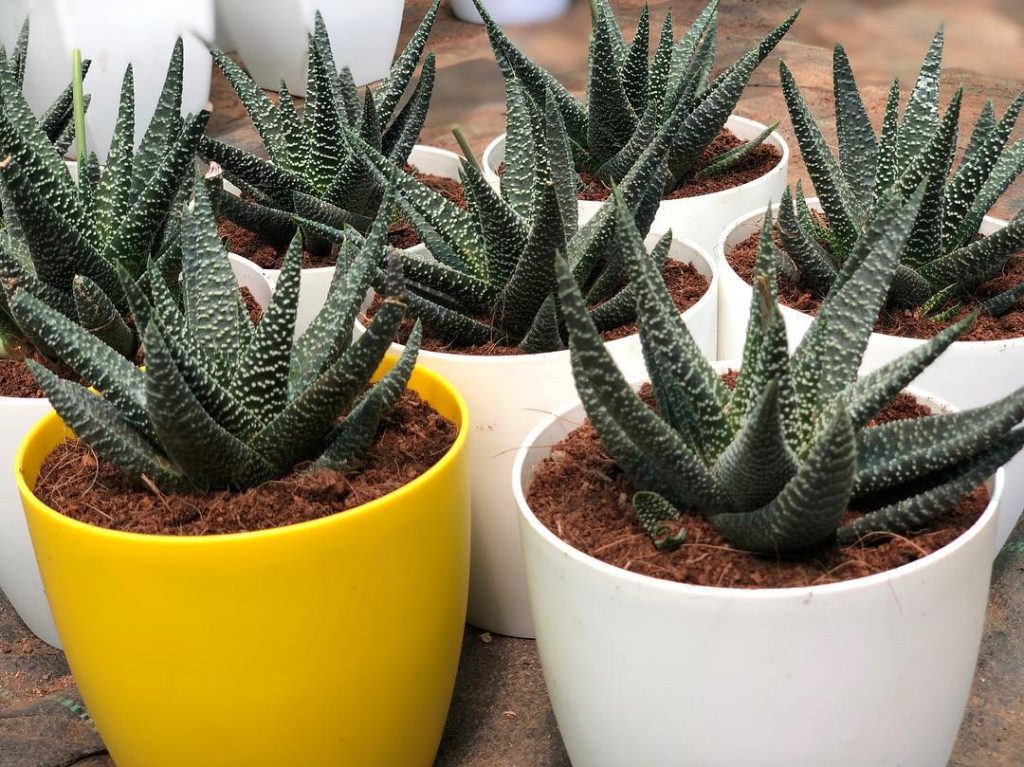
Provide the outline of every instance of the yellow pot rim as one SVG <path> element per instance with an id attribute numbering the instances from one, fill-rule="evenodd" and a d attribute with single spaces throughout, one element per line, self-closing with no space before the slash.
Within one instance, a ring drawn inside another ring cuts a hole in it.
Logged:
<path id="1" fill-rule="evenodd" d="M 109 529 L 79 521 L 57 511 L 39 499 L 26 481 L 22 468 L 31 449 L 52 422 L 61 420 L 59 415 L 52 409 L 30 429 L 19 445 L 15 455 L 15 477 L 19 493 L 25 498 L 31 498 L 37 511 L 75 530 L 123 542 L 134 540 L 152 545 L 181 546 L 213 545 L 227 541 L 257 540 L 278 536 L 298 535 L 317 528 L 337 523 L 339 517 L 360 516 L 381 512 L 417 489 L 421 485 L 432 481 L 435 475 L 443 473 L 465 449 L 468 438 L 469 409 L 461 393 L 444 377 L 430 369 L 417 364 L 414 368 L 408 388 L 415 391 L 417 381 L 429 382 L 443 390 L 452 399 L 458 410 L 459 422 L 455 440 L 443 456 L 422 474 L 392 491 L 363 504 L 316 519 L 261 530 L 205 535 L 175 535 L 136 533 Z M 394 362 L 390 354 L 388 362 Z"/>

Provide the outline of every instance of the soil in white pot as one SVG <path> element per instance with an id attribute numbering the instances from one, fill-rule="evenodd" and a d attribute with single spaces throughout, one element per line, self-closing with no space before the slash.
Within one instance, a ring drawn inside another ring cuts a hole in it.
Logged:
<path id="1" fill-rule="evenodd" d="M 780 151 L 769 141 L 765 141 L 738 164 L 726 172 L 704 179 L 691 178 L 684 181 L 671 192 L 663 196 L 666 201 L 699 196 L 729 189 L 748 183 L 767 174 L 778 164 L 782 156 Z M 720 154 L 745 142 L 728 129 L 724 128 L 704 152 L 695 169 L 695 174 L 705 167 L 709 162 Z M 610 198 L 611 190 L 594 173 L 579 173 L 581 184 L 577 199 L 587 201 L 602 201 Z M 500 177 L 505 169 L 502 162 L 496 172 Z"/>
<path id="2" fill-rule="evenodd" d="M 662 269 L 662 275 L 673 301 L 681 313 L 693 306 L 707 292 L 709 281 L 691 264 L 668 258 Z M 484 356 L 500 356 L 525 354 L 521 348 L 492 343 L 484 345 L 466 346 L 454 346 L 429 327 L 425 326 L 421 346 L 423 350 L 429 351 Z M 638 333 L 635 321 L 606 331 L 601 336 L 606 342 Z M 399 329 L 396 340 L 404 345 L 415 323 L 415 319 L 407 315 Z M 362 318 L 364 323 L 375 314 L 381 303 L 380 297 L 375 295 Z M 489 324 L 489 317 L 477 317 L 481 321 Z"/>
<path id="3" fill-rule="evenodd" d="M 986 282 L 969 295 L 962 298 L 960 307 L 953 316 L 940 322 L 919 314 L 917 310 L 883 308 L 874 329 L 876 333 L 919 339 L 927 339 L 975 310 L 980 303 L 1013 287 L 1024 281 L 1024 253 L 1017 253 L 1005 265 L 1001 273 Z M 960 337 L 959 341 L 981 341 L 1000 340 L 1024 337 L 1024 297 L 1014 309 L 998 317 L 981 315 L 967 332 Z M 818 295 L 780 273 L 778 297 L 782 304 L 807 314 L 816 315 L 824 296 Z M 761 233 L 757 232 L 736 245 L 725 254 L 729 264 L 744 281 L 750 283 Z"/>
<path id="4" fill-rule="evenodd" d="M 304 465 L 284 477 L 241 492 L 218 491 L 199 494 L 164 494 L 150 488 L 135 485 L 108 462 L 98 458 L 83 442 L 73 438 L 58 446 L 44 461 L 34 492 L 42 502 L 68 516 L 91 525 L 127 532 L 168 535 L 202 535 L 257 531 L 317 519 L 359 506 L 393 491 L 421 475 L 445 455 L 456 439 L 457 427 L 435 411 L 414 392 L 407 390 L 393 409 L 382 420 L 376 438 L 364 458 L 344 473 L 331 470 L 304 473 Z"/>
<path id="5" fill-rule="evenodd" d="M 696 513 L 684 515 L 686 541 L 673 552 L 658 551 L 637 521 L 632 504 L 634 486 L 606 452 L 589 421 L 570 433 L 535 469 L 526 494 L 531 510 L 553 533 L 574 548 L 611 565 L 643 575 L 695 585 L 735 588 L 780 588 L 818 585 L 863 577 L 898 567 L 934 552 L 956 539 L 980 517 L 990 500 L 987 489 L 982 485 L 951 511 L 923 529 L 909 535 L 876 534 L 849 546 L 824 546 L 794 555 L 775 557 L 747 553 L 733 548 L 705 518 Z M 896 420 L 929 416 L 931 411 L 904 393 L 882 410 L 870 425 Z M 653 395 L 648 384 L 641 389 L 641 395 L 653 408 Z M 849 510 L 846 522 L 860 516 L 863 511 Z M 724 378 L 731 385 L 735 380 L 735 373 Z"/>
<path id="6" fill-rule="evenodd" d="M 248 259 L 263 269 L 281 269 L 289 242 L 275 242 L 259 234 L 242 227 L 223 216 L 218 216 L 218 233 L 222 239 L 226 238 L 229 251 Z M 407 165 L 404 170 L 413 175 L 425 185 L 443 195 L 452 202 L 462 208 L 467 208 L 461 184 L 456 180 L 442 176 L 419 172 L 415 167 Z M 411 224 L 399 219 L 389 227 L 388 241 L 391 246 L 398 248 L 410 248 L 423 242 Z M 338 251 L 337 246 L 333 246 L 326 256 L 303 251 L 302 268 L 330 267 L 335 265 Z"/>

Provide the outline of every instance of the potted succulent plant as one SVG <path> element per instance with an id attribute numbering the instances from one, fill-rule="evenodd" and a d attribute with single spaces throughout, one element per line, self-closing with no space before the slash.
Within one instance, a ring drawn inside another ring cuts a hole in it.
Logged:
<path id="1" fill-rule="evenodd" d="M 616 361 L 637 375 L 643 368 L 629 286 L 614 237 L 615 221 L 611 200 L 581 229 L 578 225 L 567 138 L 558 109 L 550 99 L 541 113 L 535 114 L 537 141 L 527 149 L 535 161 L 537 183 L 528 191 L 506 184 L 499 195 L 487 184 L 470 154 L 463 163 L 462 181 L 469 207 L 464 211 L 407 176 L 396 174 L 398 210 L 422 232 L 424 248 L 400 254 L 408 280 L 410 314 L 424 321 L 425 347 L 420 361 L 456 383 L 475 415 L 470 441 L 472 455 L 473 539 L 468 621 L 474 625 L 503 635 L 533 636 L 515 520 L 515 505 L 506 482 L 515 450 L 540 413 L 550 411 L 573 393 L 570 363 L 554 291 L 554 253 L 566 253 Z M 713 354 L 715 346 L 716 283 L 714 265 L 703 250 L 667 235 L 647 237 L 650 257 L 672 285 L 677 306 L 705 353 Z M 649 147 L 622 185 L 620 202 L 646 233 L 657 208 L 672 129 L 670 124 Z M 382 176 L 390 170 L 385 157 L 366 149 Z M 526 96 L 512 83 L 512 105 L 524 105 Z M 385 274 L 380 270 L 374 287 L 380 288 Z"/>
<path id="2" fill-rule="evenodd" d="M 294 340 L 301 257 L 301 239 L 294 237 L 269 308 L 255 328 L 246 316 L 217 229 L 206 189 L 199 183 L 193 209 L 183 211 L 181 305 L 157 267 L 148 271 L 152 299 L 125 281 L 147 358 L 142 370 L 23 290 L 12 301 L 14 314 L 103 396 L 32 363 L 33 371 L 57 412 L 36 425 L 18 452 L 17 473 L 30 530 L 61 641 L 86 705 L 113 759 L 121 764 L 176 765 L 199 763 L 417 765 L 432 764 L 454 683 L 463 630 L 469 558 L 468 456 L 464 450 L 467 412 L 456 390 L 432 372 L 414 369 L 419 329 L 398 360 L 383 361 L 405 312 L 401 271 L 394 262 L 382 308 L 365 334 L 353 343 L 351 328 L 386 236 L 382 219 L 353 255 L 350 270 L 338 272 L 327 302 L 305 333 Z M 396 637 L 416 635 L 411 646 Z M 241 694 L 251 705 L 233 705 Z"/>
<path id="3" fill-rule="evenodd" d="M 743 362 L 711 364 L 700 355 L 642 252 L 636 232 L 622 240 L 633 281 L 651 389 L 637 393 L 606 353 L 567 265 L 559 263 L 560 294 L 580 400 L 544 418 L 517 454 L 513 479 L 541 661 L 558 724 L 574 765 L 753 764 L 775 766 L 894 764 L 923 767 L 947 763 L 967 700 L 984 622 L 1003 463 L 1024 445 L 1024 389 L 976 411 L 946 412 L 941 400 L 904 387 L 970 324 L 965 319 L 870 375 L 857 379 L 859 364 L 923 195 L 917 193 L 910 210 L 887 204 L 843 270 L 843 287 L 831 293 L 796 351 L 791 356 L 775 293 L 775 261 L 769 221 L 759 249 Z"/>
<path id="4" fill-rule="evenodd" d="M 785 186 L 789 149 L 774 129 L 731 114 L 757 65 L 772 51 L 796 19 L 795 11 L 754 49 L 712 79 L 717 33 L 717 0 L 710 2 L 681 39 L 674 40 L 671 13 L 666 14 L 654 56 L 649 55 L 650 19 L 645 5 L 633 41 L 626 45 L 608 0 L 592 2 L 593 23 L 587 102 L 582 104 L 546 70 L 527 58 L 481 8 L 491 45 L 505 79 L 519 79 L 535 102 L 543 103 L 546 91 L 553 93 L 571 141 L 574 170 L 580 181 L 581 216 L 587 217 L 609 195 L 611 186 L 621 181 L 662 125 L 672 119 L 680 122 L 668 159 L 669 170 L 654 227 L 660 231 L 670 228 L 680 236 L 711 250 L 723 226 L 742 214 L 778 200 Z M 529 173 L 529 160 L 508 146 L 525 127 L 509 119 L 507 131 L 488 146 L 482 159 L 486 175 L 493 184 L 516 183 Z"/>
<path id="5" fill-rule="evenodd" d="M 365 233 L 376 216 L 383 192 L 367 161 L 346 135 L 350 127 L 398 166 L 411 166 L 426 181 L 448 187 L 458 176 L 458 156 L 444 150 L 415 145 L 428 110 L 436 70 L 433 53 L 426 57 L 419 80 L 405 105 L 398 107 L 420 60 L 438 8 L 435 2 L 392 67 L 389 76 L 374 90 L 365 90 L 361 103 L 349 68 L 337 68 L 327 29 L 318 13 L 308 47 L 309 87 L 301 117 L 295 110 L 288 89 L 282 82 L 276 105 L 227 54 L 213 49 L 213 58 L 236 92 L 261 137 L 270 161 L 212 138 L 204 138 L 199 151 L 204 160 L 217 162 L 238 190 L 222 193 L 218 202 L 222 234 L 228 237 L 231 250 L 249 258 L 264 268 L 272 282 L 276 280 L 283 255 L 296 228 L 294 214 L 339 227 L 352 226 Z M 322 305 L 332 279 L 336 255 L 330 242 L 303 226 L 305 257 L 298 329 L 303 330 Z"/>
<path id="6" fill-rule="evenodd" d="M 172 57 L 157 112 L 138 151 L 134 150 L 135 115 L 131 66 L 124 79 L 118 124 L 107 165 L 102 168 L 86 150 L 84 132 L 74 131 L 81 156 L 91 156 L 81 175 L 76 165 L 65 165 L 61 143 L 71 139 L 66 130 L 55 146 L 50 140 L 58 131 L 33 116 L 12 72 L 0 67 L 0 196 L 5 221 L 0 236 L 0 337 L 3 374 L 0 407 L 6 427 L 0 446 L 0 462 L 10 463 L 25 432 L 50 407 L 23 362 L 27 356 L 59 368 L 49 346 L 21 325 L 9 310 L 12 292 L 23 289 L 84 326 L 127 358 L 136 356 L 138 341 L 123 288 L 116 271 L 119 265 L 139 277 L 153 258 L 172 279 L 180 271 L 175 244 L 179 224 L 177 200 L 188 193 L 194 151 L 206 121 L 206 113 L 183 122 L 179 115 L 183 47 L 179 43 Z M 48 643 L 57 643 L 12 477 L 4 476 L 0 482 L 0 586 L 30 629 Z M 241 259 L 233 259 L 233 266 L 257 303 L 267 301 L 270 288 L 263 276 Z M 86 107 L 80 80 L 84 69 L 76 64 L 75 98 L 69 93 L 79 127 Z"/>
<path id="7" fill-rule="evenodd" d="M 839 156 L 833 158 L 788 69 L 782 68 L 783 87 L 806 165 L 819 197 L 805 202 L 801 188 L 784 197 L 778 213 L 777 236 L 785 256 L 781 259 L 783 314 L 795 342 L 811 323 L 811 314 L 830 289 L 881 201 L 889 194 L 906 195 L 922 182 L 927 184 L 926 198 L 863 361 L 867 370 L 874 369 L 911 350 L 952 321 L 978 309 L 983 316 L 916 384 L 962 408 L 982 405 L 1004 396 L 1019 384 L 1024 355 L 1024 259 L 1016 252 L 1024 246 L 1024 218 L 1006 222 L 985 214 L 1024 167 L 1024 142 L 1007 143 L 1024 102 L 1022 92 L 998 120 L 991 102 L 983 108 L 960 163 L 953 169 L 962 94 L 958 90 L 940 120 L 938 100 L 943 36 L 941 29 L 933 41 L 901 120 L 898 83 L 891 88 L 880 138 L 876 138 L 843 48 L 835 48 L 834 77 Z M 719 356 L 734 357 L 741 345 L 737 311 L 749 298 L 751 286 L 741 275 L 757 236 L 762 214 L 751 214 L 724 231 L 719 251 L 723 271 Z M 997 540 L 1001 547 L 1024 507 L 1024 458 L 1009 469 Z"/>
<path id="8" fill-rule="evenodd" d="M 160 56 L 171 50 L 176 38 L 183 38 L 187 54 L 182 83 L 183 114 L 198 114 L 209 102 L 211 72 L 203 58 L 204 41 L 213 37 L 214 24 L 213 0 L 183 0 L 173 3 L 139 3 L 132 0 L 104 0 L 100 2 L 69 0 L 8 0 L 0 11 L 0 42 L 13 40 L 22 22 L 28 20 L 37 31 L 27 59 L 25 89 L 29 104 L 40 111 L 63 90 L 71 64 L 70 53 L 75 47 L 97 63 L 88 84 L 95 103 L 86 120 L 89 145 L 103 163 L 114 134 L 121 74 L 129 64 L 134 68 L 138 113 L 143 116 L 151 115 L 157 106 L 167 59 Z M 143 124 L 139 125 L 136 141 L 141 139 Z"/>

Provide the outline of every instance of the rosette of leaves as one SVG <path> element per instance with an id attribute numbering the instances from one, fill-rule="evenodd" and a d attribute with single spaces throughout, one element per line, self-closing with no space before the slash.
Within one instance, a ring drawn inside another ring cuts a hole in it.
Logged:
<path id="1" fill-rule="evenodd" d="M 73 103 L 72 84 L 69 84 L 38 120 L 41 129 L 53 144 L 57 152 L 62 155 L 67 151 L 73 136 Z M 29 40 L 29 22 L 26 18 L 12 52 L 8 55 L 4 47 L 0 45 L 0 69 L 4 69 L 8 78 L 20 89 L 23 87 Z M 4 202 L 2 189 L 0 189 L 0 231 L 4 228 Z M 80 75 L 83 79 L 91 63 L 87 60 L 82 62 Z M 0 93 L 0 110 L 4 110 L 4 99 Z M 84 108 L 88 107 L 88 97 L 86 97 Z"/>
<path id="2" fill-rule="evenodd" d="M 434 84 L 435 59 L 432 53 L 425 58 L 419 80 L 405 104 L 398 108 L 421 58 L 441 0 L 435 0 L 384 80 L 373 90 L 365 89 L 361 103 L 349 69 L 336 66 L 326 28 L 318 11 L 308 48 L 307 94 L 301 115 L 295 108 L 286 85 L 282 81 L 276 105 L 227 54 L 213 49 L 213 58 L 239 97 L 265 147 L 269 160 L 206 136 L 200 145 L 200 154 L 206 161 L 215 161 L 224 169 L 225 177 L 241 190 L 243 197 L 222 193 L 218 202 L 218 212 L 243 227 L 276 242 L 288 242 L 296 230 L 293 214 L 311 217 L 342 217 L 347 224 L 365 233 L 376 215 L 385 189 L 347 137 L 349 127 L 402 168 L 416 142 L 426 116 Z M 325 255 L 330 246 L 314 232 L 305 230 L 305 248 L 314 254 Z"/>
<path id="3" fill-rule="evenodd" d="M 552 92 L 568 132 L 575 170 L 594 174 L 607 184 L 621 182 L 665 122 L 676 115 L 681 122 L 668 157 L 669 172 L 663 184 L 667 194 L 697 174 L 707 177 L 722 173 L 736 165 L 767 138 L 773 127 L 753 139 L 710 159 L 698 172 L 697 163 L 724 127 L 758 64 L 771 52 L 795 21 L 799 11 L 795 11 L 754 48 L 719 74 L 712 78 L 718 33 L 717 22 L 718 0 L 709 3 L 682 37 L 675 41 L 671 13 L 666 14 L 654 55 L 649 55 L 650 17 L 645 3 L 632 42 L 626 43 L 608 0 L 593 0 L 587 100 L 582 104 L 552 75 L 527 57 L 494 23 L 479 0 L 473 0 L 482 17 L 494 54 L 506 80 L 518 79 L 537 103 L 543 103 L 547 91 Z M 521 156 L 510 152 L 506 145 L 505 172 L 513 171 Z"/>
<path id="4" fill-rule="evenodd" d="M 117 271 L 120 267 L 135 278 L 143 276 L 152 260 L 168 275 L 177 276 L 181 257 L 176 241 L 180 226 L 180 203 L 189 193 L 195 151 L 209 116 L 206 112 L 184 119 L 180 116 L 183 52 L 180 38 L 174 49 L 154 115 L 136 151 L 133 72 L 129 65 L 123 80 L 118 114 L 106 165 L 102 169 L 93 153 L 72 172 L 38 120 L 33 116 L 15 80 L 7 69 L 0 67 L 0 93 L 4 106 L 0 114 L 0 189 L 5 205 L 6 229 L 0 233 L 0 339 L 8 354 L 23 353 L 28 343 L 47 356 L 48 346 L 23 329 L 9 311 L 9 296 L 20 288 L 92 331 L 126 357 L 134 355 L 136 336 L 124 319 L 131 308 Z M 75 106 L 80 115 L 85 110 L 81 98 Z"/>
<path id="5" fill-rule="evenodd" d="M 409 311 L 437 336 L 456 346 L 495 344 L 519 348 L 529 354 L 566 348 L 555 292 L 554 255 L 564 253 L 587 299 L 593 320 L 600 329 L 613 329 L 635 319 L 631 290 L 614 234 L 617 221 L 609 202 L 580 229 L 568 138 L 556 103 L 550 95 L 542 106 L 536 105 L 516 80 L 509 83 L 509 123 L 524 121 L 522 149 L 534 158 L 531 186 L 505 185 L 501 196 L 488 185 L 471 156 L 462 162 L 460 173 L 468 208 L 464 210 L 393 166 L 387 158 L 364 143 L 362 148 L 382 179 L 394 178 L 398 211 L 414 226 L 429 253 L 400 252 L 407 285 Z M 666 158 L 678 119 L 665 124 L 622 182 L 620 199 L 635 227 L 647 232 L 659 207 Z M 659 268 L 664 264 L 672 238 L 669 232 L 657 244 L 648 258 Z M 341 239 L 341 228 L 308 222 L 331 239 Z M 384 279 L 383 271 L 378 272 L 375 287 Z"/>
<path id="6" fill-rule="evenodd" d="M 1001 271 L 1008 259 L 1024 245 L 1024 219 L 1017 217 L 1004 229 L 979 239 L 979 231 L 988 210 L 1024 168 L 1024 140 L 1007 143 L 1024 103 L 1024 92 L 1017 96 L 998 120 L 992 101 L 987 102 L 974 126 L 965 153 L 954 171 L 962 93 L 959 88 L 941 118 L 938 98 L 944 33 L 940 28 L 933 40 L 901 118 L 899 81 L 892 82 L 879 136 L 873 129 L 847 57 L 841 45 L 834 49 L 833 72 L 838 156 L 834 156 L 786 65 L 780 64 L 783 88 L 797 139 L 824 214 L 824 222 L 810 212 L 799 183 L 795 194 L 785 193 L 779 215 L 779 233 L 786 256 L 779 266 L 797 281 L 822 296 L 832 287 L 875 213 L 892 194 L 906 198 L 921 182 L 926 182 L 925 197 L 889 294 L 889 305 L 898 308 L 918 308 L 923 315 L 941 319 L 957 312 L 958 300 Z M 984 310 L 995 315 L 1009 310 L 1024 293 L 1024 286 L 1017 286 L 987 301 Z"/>
<path id="7" fill-rule="evenodd" d="M 881 209 L 851 253 L 840 278 L 795 353 L 788 352 L 785 325 L 776 300 L 775 248 L 767 215 L 757 259 L 755 283 L 742 365 L 732 392 L 701 354 L 644 254 L 639 236 L 625 216 L 619 228 L 622 250 L 633 278 L 641 343 L 657 410 L 651 409 L 627 383 L 602 344 L 567 264 L 559 262 L 561 308 L 569 334 L 573 372 L 583 405 L 606 450 L 638 488 L 633 500 L 640 524 L 660 548 L 675 548 L 686 537 L 682 511 L 703 513 L 735 548 L 772 555 L 835 542 L 847 545 L 872 532 L 911 532 L 946 512 L 1024 446 L 1024 427 L 1014 428 L 1024 416 L 1024 388 L 995 403 L 975 410 L 893 422 L 867 429 L 868 422 L 971 323 L 965 319 L 869 376 L 856 377 L 863 353 L 920 206 L 924 190 L 916 191 L 907 207 L 891 202 Z M 850 506 L 868 512 L 847 523 L 843 520 Z"/>
<path id="8" fill-rule="evenodd" d="M 300 278 L 301 244 L 297 235 L 290 245 L 274 295 L 259 325 L 252 326 L 226 253 L 217 233 L 213 209 L 203 182 L 196 181 L 194 209 L 183 211 L 181 242 L 182 270 L 181 305 L 158 268 L 150 267 L 151 299 L 128 277 L 125 281 L 147 357 L 143 371 L 26 290 L 15 294 L 13 308 L 20 321 L 55 350 L 56 354 L 104 396 L 96 396 L 82 385 L 59 378 L 41 365 L 28 363 L 59 416 L 99 455 L 135 481 L 149 482 L 165 492 L 247 488 L 288 474 L 301 462 L 312 461 L 312 468 L 344 468 L 371 444 L 381 418 L 401 396 L 416 360 L 418 327 L 400 359 L 376 384 L 369 384 L 405 314 L 400 269 L 392 268 L 383 306 L 366 333 L 353 343 L 352 327 L 379 253 L 384 251 L 385 224 L 381 221 L 351 256 L 351 267 L 337 270 L 326 305 L 305 333 L 293 342 Z"/>

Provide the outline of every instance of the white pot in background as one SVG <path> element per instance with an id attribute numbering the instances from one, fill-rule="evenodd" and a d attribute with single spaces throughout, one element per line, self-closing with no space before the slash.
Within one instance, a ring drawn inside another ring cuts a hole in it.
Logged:
<path id="1" fill-rule="evenodd" d="M 301 334 L 313 320 L 324 305 L 335 270 L 334 266 L 302 269 L 300 281 L 300 294 L 296 325 L 296 333 Z M 424 145 L 415 145 L 407 162 L 423 173 L 459 180 L 460 156 L 450 151 Z M 271 286 L 275 286 L 280 274 L 280 269 L 262 269 Z"/>
<path id="2" fill-rule="evenodd" d="M 486 356 L 421 351 L 417 362 L 440 373 L 455 385 L 466 400 L 472 416 L 470 435 L 472 505 L 470 590 L 467 622 L 479 628 L 503 635 L 529 638 L 533 636 L 522 557 L 518 539 L 515 501 L 507 485 L 516 451 L 537 421 L 576 393 L 568 351 L 528 355 Z M 709 281 L 708 291 L 682 315 L 701 350 L 710 358 L 714 357 L 717 314 L 717 275 L 711 257 L 697 246 L 675 240 L 670 248 L 670 257 L 691 263 Z M 605 344 L 621 369 L 632 378 L 646 374 L 639 337 L 635 334 Z M 647 237 L 648 248 L 657 241 L 657 235 Z M 400 354 L 403 347 L 395 344 L 390 352 Z"/>
<path id="3" fill-rule="evenodd" d="M 283 78 L 293 96 L 306 96 L 307 36 L 313 29 L 315 11 L 321 11 L 331 41 L 336 65 L 349 67 L 357 85 L 365 85 L 385 77 L 391 67 L 401 27 L 404 4 L 401 0 L 218 0 L 218 21 L 223 25 L 218 33 L 233 43 L 247 70 L 261 87 L 277 91 Z"/>
<path id="4" fill-rule="evenodd" d="M 989 341 L 958 341 L 953 344 L 913 383 L 961 408 L 977 407 L 1002 398 L 1024 384 L 1024 337 Z M 732 269 L 724 255 L 741 241 L 760 230 L 763 219 L 763 210 L 739 218 L 725 230 L 714 249 L 721 273 L 719 305 L 718 359 L 741 358 L 751 296 L 751 286 Z M 996 552 L 1003 546 L 1024 509 L 1024 455 L 1019 455 L 1006 465 L 1006 486 L 1000 508 L 996 539 Z M 863 359 L 862 372 L 869 372 L 907 353 L 924 342 L 918 339 L 872 333 Z M 795 348 L 812 321 L 812 316 L 782 305 L 782 311 L 791 348 Z M 991 234 L 1007 225 L 1004 220 L 986 216 L 980 230 L 983 235 Z M 817 198 L 808 198 L 811 210 L 821 210 Z"/>
<path id="5" fill-rule="evenodd" d="M 181 0 L 172 3 L 140 2 L 132 0 L 7 0 L 0 4 L 0 41 L 10 52 L 25 17 L 30 16 L 30 41 L 24 88 L 27 100 L 37 115 L 46 109 L 71 80 L 71 49 L 80 47 L 83 57 L 92 61 L 83 89 L 93 97 L 86 115 L 87 146 L 104 162 L 115 125 L 123 76 L 129 62 L 133 66 L 136 118 L 136 144 L 140 140 L 155 110 L 176 37 L 182 36 L 184 44 L 182 114 L 197 113 L 209 103 L 211 60 L 204 41 L 212 39 L 214 28 L 213 0 Z"/>
<path id="6" fill-rule="evenodd" d="M 0 423 L 4 424 L 0 436 L 0 537 L 0 587 L 24 623 L 38 638 L 55 647 L 60 647 L 55 626 L 47 603 L 13 472 L 15 454 L 22 439 L 31 427 L 51 409 L 48 400 L 40 398 L 17 398 L 0 396 Z M 245 259 L 231 253 L 230 258 L 240 287 L 247 287 L 261 307 L 267 308 L 272 289 L 260 269 Z"/>
<path id="7" fill-rule="evenodd" d="M 777 131 L 772 133 L 767 141 L 782 154 L 779 163 L 765 175 L 741 185 L 717 192 L 693 197 L 662 201 L 652 226 L 652 231 L 661 232 L 671 229 L 675 236 L 693 242 L 709 251 L 714 248 L 724 228 L 737 218 L 752 211 L 762 210 L 771 202 L 778 202 L 786 186 L 789 152 L 788 145 Z M 482 156 L 482 167 L 486 178 L 496 190 L 501 181 L 496 171 L 504 159 L 505 134 L 501 134 L 487 146 Z M 767 126 L 745 118 L 732 115 L 725 126 L 742 140 L 750 140 L 759 135 Z M 598 201 L 580 200 L 580 221 L 584 222 L 593 216 L 602 203 Z"/>
<path id="8" fill-rule="evenodd" d="M 559 441 L 586 419 L 579 400 L 546 417 L 530 434 L 516 456 L 513 477 L 531 603 L 544 675 L 557 722 L 572 763 L 581 767 L 645 766 L 756 767 L 936 767 L 947 764 L 968 697 L 984 625 L 1002 471 L 989 484 L 992 500 L 980 519 L 952 544 L 920 560 L 873 576 L 828 585 L 773 589 L 733 589 L 686 585 L 628 572 L 581 553 L 550 532 L 530 511 L 524 495 L 534 468 Z"/>
<path id="9" fill-rule="evenodd" d="M 493 20 L 500 25 L 532 24 L 549 20 L 564 14 L 570 8 L 571 0 L 483 0 L 483 5 Z M 450 0 L 450 5 L 456 17 L 462 20 L 482 25 L 483 21 L 471 0 Z"/>

